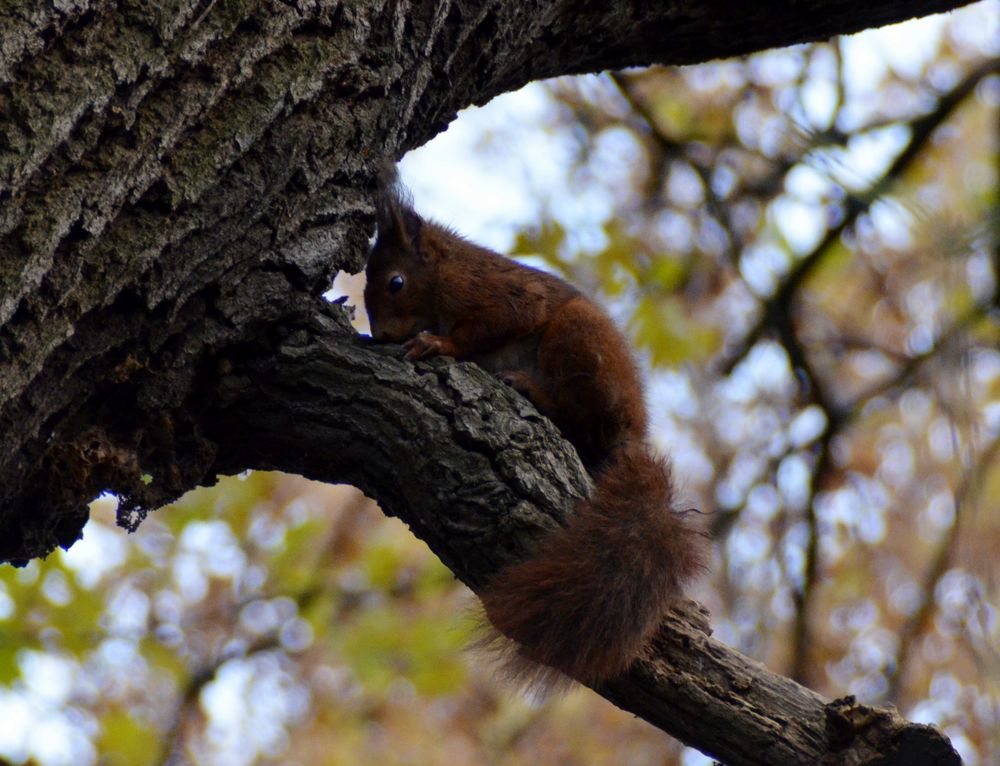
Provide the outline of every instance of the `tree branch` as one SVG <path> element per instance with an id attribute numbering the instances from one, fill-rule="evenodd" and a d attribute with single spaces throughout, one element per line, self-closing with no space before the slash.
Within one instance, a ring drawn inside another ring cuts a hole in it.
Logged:
<path id="1" fill-rule="evenodd" d="M 829 230 L 813 250 L 800 258 L 771 296 L 764 302 L 759 319 L 735 348 L 725 355 L 718 365 L 720 372 L 728 375 L 766 333 L 776 331 L 781 334 L 782 325 L 791 321 L 792 308 L 802 285 L 845 231 L 849 229 L 863 213 L 897 181 L 917 158 L 935 131 L 974 90 L 982 79 L 1000 70 L 1000 59 L 989 59 L 972 71 L 950 91 L 942 95 L 933 109 L 907 123 L 910 130 L 910 139 L 887 170 L 865 193 L 863 197 L 855 196 L 848 197 L 842 219 Z M 799 360 L 791 359 L 793 365 Z"/>
<path id="2" fill-rule="evenodd" d="M 220 447 L 219 469 L 226 473 L 234 467 L 280 468 L 324 481 L 348 481 L 375 498 L 386 512 L 403 519 L 462 580 L 478 591 L 502 566 L 521 560 L 554 524 L 565 523 L 589 481 L 573 450 L 532 406 L 477 367 L 440 358 L 414 364 L 402 359 L 398 346 L 376 347 L 362 340 L 337 343 L 337 318 L 324 314 L 301 318 L 265 347 L 229 354 L 220 366 L 224 371 L 204 417 Z M 906 723 L 895 712 L 856 705 L 852 699 L 831 702 L 789 679 L 779 676 L 710 637 L 706 613 L 690 602 L 668 618 L 656 639 L 628 674 L 594 690 L 686 743 L 730 764 L 861 764 L 878 753 L 889 758 L 884 763 L 909 764 L 913 743 L 920 743 L 921 764 L 959 764 L 946 739 L 933 728 Z"/>

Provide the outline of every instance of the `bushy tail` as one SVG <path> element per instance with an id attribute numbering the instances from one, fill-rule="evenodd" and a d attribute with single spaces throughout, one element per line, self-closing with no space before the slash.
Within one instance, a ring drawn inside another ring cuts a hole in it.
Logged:
<path id="1" fill-rule="evenodd" d="M 673 490 L 667 463 L 639 442 L 629 442 L 616 449 L 596 478 L 592 496 L 580 504 L 569 524 L 545 538 L 532 558 L 499 572 L 481 598 L 493 626 L 519 645 L 504 658 L 505 674 L 520 682 L 550 682 L 554 675 L 535 664 L 553 668 L 583 683 L 596 683 L 624 672 L 650 638 L 673 602 L 681 595 L 683 585 L 705 567 L 704 537 L 673 505 Z"/>

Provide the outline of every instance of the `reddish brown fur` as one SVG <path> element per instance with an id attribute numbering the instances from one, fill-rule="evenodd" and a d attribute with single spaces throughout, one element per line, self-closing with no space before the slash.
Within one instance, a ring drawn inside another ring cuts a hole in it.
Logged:
<path id="1" fill-rule="evenodd" d="M 379 236 L 368 263 L 365 299 L 375 339 L 402 342 L 410 359 L 439 354 L 474 360 L 529 397 L 575 446 L 596 481 L 592 496 L 578 506 L 570 524 L 545 538 L 532 558 L 499 573 L 481 595 L 488 617 L 498 630 L 520 644 L 507 669 L 521 680 L 547 677 L 531 663 L 539 663 L 587 683 L 595 683 L 625 671 L 689 580 L 704 567 L 703 539 L 674 508 L 668 465 L 646 446 L 647 420 L 640 377 L 623 336 L 601 309 L 564 281 L 477 246 L 416 215 L 390 177 L 381 194 L 379 213 Z"/>

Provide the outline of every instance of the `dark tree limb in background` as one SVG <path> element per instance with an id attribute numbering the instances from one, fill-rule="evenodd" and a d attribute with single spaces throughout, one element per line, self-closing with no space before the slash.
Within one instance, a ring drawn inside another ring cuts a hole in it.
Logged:
<path id="1" fill-rule="evenodd" d="M 835 401 L 827 390 L 827 382 L 811 362 L 808 351 L 796 328 L 795 313 L 800 289 L 841 238 L 885 191 L 901 178 L 918 158 L 936 131 L 975 90 L 976 86 L 987 76 L 1000 72 L 1000 60 L 993 59 L 975 69 L 939 98 L 933 108 L 906 124 L 910 132 L 908 141 L 885 172 L 873 182 L 865 194 L 847 198 L 840 222 L 829 229 L 821 241 L 798 261 L 771 296 L 763 302 L 758 321 L 719 365 L 726 372 L 730 372 L 764 336 L 773 335 L 785 351 L 791 367 L 799 372 L 807 386 L 807 398 L 822 410 L 826 418 L 826 424 L 814 447 L 815 458 L 805 510 L 808 532 L 802 585 L 792 593 L 795 604 L 791 677 L 808 684 L 809 651 L 813 645 L 810 616 L 820 570 L 819 551 L 819 528 L 815 508 L 816 495 L 830 467 L 830 447 L 871 396 L 849 403 Z M 981 317 L 985 312 L 985 307 L 975 307 L 970 316 Z"/>
<path id="2" fill-rule="evenodd" d="M 900 632 L 898 660 L 889 676 L 885 699 L 893 703 L 898 700 L 900 689 L 911 661 L 916 652 L 915 648 L 921 635 L 934 615 L 936 604 L 929 594 L 933 594 L 952 563 L 959 534 L 965 525 L 968 501 L 981 490 L 982 477 L 988 467 L 1000 457 L 1000 436 L 984 447 L 976 463 L 965 477 L 956 494 L 955 509 L 955 522 L 939 541 L 935 553 L 928 566 L 920 591 L 925 595 L 917 610 L 907 621 Z"/>
<path id="3" fill-rule="evenodd" d="M 492 0 L 273 2 L 86 0 L 60 5 L 30 0 L 0 9 L 0 559 L 20 563 L 76 541 L 87 518 L 86 503 L 104 489 L 117 492 L 126 525 L 216 474 L 266 466 L 356 484 L 406 521 L 473 588 L 498 567 L 525 554 L 533 537 L 559 521 L 585 484 L 577 461 L 553 430 L 502 387 L 446 362 L 413 369 L 359 343 L 320 297 L 338 270 L 360 270 L 372 221 L 372 179 L 383 156 L 396 157 L 441 131 L 459 109 L 544 76 L 652 63 L 690 63 L 822 38 L 964 5 L 963 0 L 812 0 L 796 3 L 582 3 L 565 0 Z M 605 694 L 695 746 L 736 763 L 755 763 L 766 752 L 748 730 L 763 717 L 727 715 L 722 730 L 694 714 L 694 701 L 713 689 L 738 708 L 761 678 L 746 671 L 731 688 L 714 686 L 711 657 L 736 657 L 694 629 L 690 639 L 669 628 L 658 654 Z M 861 746 L 846 716 L 814 712 L 814 753 Z M 767 724 L 777 762 L 798 763 L 788 730 L 797 718 Z M 681 656 L 704 663 L 699 675 L 674 686 Z M 295 354 L 321 367 L 320 377 L 295 372 Z M 329 411 L 341 412 L 335 430 L 312 431 Z"/>

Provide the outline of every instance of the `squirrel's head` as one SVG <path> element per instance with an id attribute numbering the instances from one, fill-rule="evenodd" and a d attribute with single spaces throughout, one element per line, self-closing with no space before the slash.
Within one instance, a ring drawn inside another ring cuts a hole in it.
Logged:
<path id="1" fill-rule="evenodd" d="M 365 305 L 369 316 L 372 336 L 376 341 L 399 342 L 412 338 L 421 331 L 433 329 L 435 322 L 434 310 L 436 294 L 437 264 L 433 246 L 428 249 L 424 230 L 429 226 L 412 208 L 401 189 L 393 171 L 383 175 L 377 210 L 377 238 L 366 267 Z"/>

